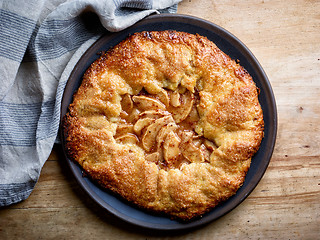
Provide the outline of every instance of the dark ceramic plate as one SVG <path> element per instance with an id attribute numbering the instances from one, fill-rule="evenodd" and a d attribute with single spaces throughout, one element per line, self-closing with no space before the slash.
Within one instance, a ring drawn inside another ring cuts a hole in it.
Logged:
<path id="1" fill-rule="evenodd" d="M 158 30 L 173 30 L 182 31 L 194 34 L 197 33 L 208 38 L 233 59 L 238 59 L 240 63 L 251 75 L 257 86 L 261 90 L 259 98 L 264 113 L 265 129 L 265 134 L 260 149 L 253 158 L 252 163 L 243 185 L 234 196 L 212 210 L 201 218 L 187 223 L 182 223 L 163 216 L 154 215 L 134 207 L 101 188 L 95 184 L 88 178 L 83 176 L 81 170 L 77 164 L 67 158 L 67 161 L 80 186 L 88 193 L 91 198 L 103 208 L 126 222 L 148 229 L 161 230 L 177 230 L 190 229 L 210 222 L 226 214 L 240 204 L 254 189 L 262 177 L 268 166 L 274 148 L 277 129 L 277 117 L 276 106 L 273 92 L 267 77 L 259 63 L 250 51 L 243 43 L 230 33 L 224 29 L 208 21 L 190 16 L 173 14 L 162 14 L 148 17 L 131 27 L 118 33 L 109 33 L 101 38 L 89 48 L 79 61 L 70 76 L 66 86 L 62 102 L 61 116 L 65 115 L 68 106 L 72 101 L 72 96 L 81 83 L 82 77 L 85 71 L 98 57 L 97 53 L 107 50 L 126 38 L 127 36 L 136 32 Z M 64 135 L 60 137 L 64 142 Z"/>

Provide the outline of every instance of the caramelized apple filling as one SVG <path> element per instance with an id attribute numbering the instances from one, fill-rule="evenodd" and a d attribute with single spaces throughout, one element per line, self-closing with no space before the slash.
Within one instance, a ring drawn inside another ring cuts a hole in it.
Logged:
<path id="1" fill-rule="evenodd" d="M 165 169 L 176 168 L 180 168 L 184 163 L 201 162 L 209 162 L 210 155 L 216 147 L 214 143 L 206 139 L 195 131 L 199 118 L 197 107 L 199 101 L 197 95 L 185 89 L 179 88 L 174 91 L 168 90 L 163 90 L 155 95 L 142 90 L 137 96 L 131 96 L 127 94 L 122 96 L 121 104 L 122 110 L 120 114 L 121 119 L 116 132 L 115 138 L 118 143 L 131 143 L 139 145 L 145 152 L 146 160 L 157 164 L 161 168 Z"/>

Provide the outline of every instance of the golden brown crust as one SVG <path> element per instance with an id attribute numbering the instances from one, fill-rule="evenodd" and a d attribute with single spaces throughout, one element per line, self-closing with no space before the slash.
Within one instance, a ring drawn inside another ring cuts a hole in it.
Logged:
<path id="1" fill-rule="evenodd" d="M 224 53 L 205 37 L 174 31 L 136 33 L 110 50 L 93 63 L 84 75 L 82 84 L 75 95 L 64 120 L 64 131 L 66 138 L 66 149 L 70 157 L 79 163 L 88 174 L 106 188 L 113 191 L 129 201 L 141 207 L 152 211 L 165 213 L 172 217 L 187 220 L 203 214 L 234 194 L 242 184 L 250 165 L 251 159 L 258 149 L 262 140 L 264 124 L 262 111 L 258 99 L 257 89 L 250 75 L 237 63 Z"/>

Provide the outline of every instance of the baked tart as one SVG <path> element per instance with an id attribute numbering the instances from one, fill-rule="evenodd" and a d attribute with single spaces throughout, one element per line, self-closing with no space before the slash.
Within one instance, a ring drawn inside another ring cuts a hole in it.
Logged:
<path id="1" fill-rule="evenodd" d="M 69 158 L 79 163 L 87 175 L 102 186 L 141 208 L 160 214 L 166 214 L 175 219 L 190 220 L 200 216 L 235 194 L 244 181 L 253 156 L 258 150 L 263 137 L 264 124 L 262 110 L 258 100 L 258 90 L 251 77 L 245 69 L 223 52 L 212 42 L 203 36 L 174 31 L 153 31 L 136 33 L 101 55 L 84 74 L 82 83 L 75 95 L 63 120 L 63 129 L 65 137 L 65 148 Z"/>

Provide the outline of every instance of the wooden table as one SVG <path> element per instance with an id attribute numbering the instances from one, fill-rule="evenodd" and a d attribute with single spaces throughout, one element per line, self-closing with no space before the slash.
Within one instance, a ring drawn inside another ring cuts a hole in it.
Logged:
<path id="1" fill-rule="evenodd" d="M 239 206 L 227 215 L 205 226 L 190 232 L 169 235 L 176 239 L 320 239 L 320 71 L 320 1 L 313 0 L 305 1 L 300 0 L 288 1 L 234 1 L 186 0 L 179 4 L 178 13 L 193 15 L 206 19 L 223 27 L 235 35 L 248 46 L 260 62 L 270 79 L 276 98 L 278 110 L 278 133 L 276 146 L 269 166 L 262 180 L 250 196 Z M 30 197 L 25 201 L 0 210 L 0 239 L 70 239 L 74 237 L 78 239 L 155 239 L 170 236 L 164 233 L 157 234 L 121 224 L 113 218 L 101 212 L 99 207 L 82 191 L 73 178 L 64 160 L 59 146 L 55 146 L 41 173 L 40 179 Z"/>

